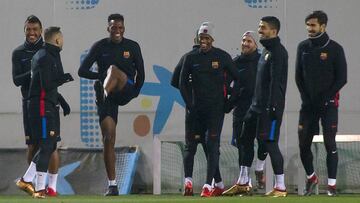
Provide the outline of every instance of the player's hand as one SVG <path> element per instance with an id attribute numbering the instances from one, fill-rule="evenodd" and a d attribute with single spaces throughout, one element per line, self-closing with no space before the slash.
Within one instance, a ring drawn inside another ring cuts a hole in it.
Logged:
<path id="1" fill-rule="evenodd" d="M 63 110 L 63 115 L 66 116 L 70 114 L 71 113 L 71 109 L 68 103 L 66 102 L 62 104 L 60 104 Z"/>
<path id="2" fill-rule="evenodd" d="M 71 110 L 70 106 L 69 105 L 63 97 L 59 94 L 59 98 L 58 100 L 60 105 L 63 110 L 63 115 L 66 116 L 70 114 Z"/>
<path id="3" fill-rule="evenodd" d="M 68 82 L 74 81 L 74 80 L 71 74 L 70 73 L 66 73 L 62 75 L 59 80 L 60 85 L 61 85 Z"/>

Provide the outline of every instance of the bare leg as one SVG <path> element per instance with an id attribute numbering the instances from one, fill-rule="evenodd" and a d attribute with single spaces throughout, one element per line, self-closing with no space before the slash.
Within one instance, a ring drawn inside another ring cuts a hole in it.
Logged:
<path id="1" fill-rule="evenodd" d="M 31 144 L 28 145 L 27 156 L 27 160 L 28 164 L 30 164 L 33 158 L 33 157 L 37 150 L 37 147 L 35 145 Z"/>
<path id="2" fill-rule="evenodd" d="M 109 181 L 110 180 L 115 180 L 115 152 L 114 147 L 115 143 L 116 131 L 116 124 L 112 118 L 108 116 L 100 124 L 103 137 L 104 151 L 104 161 Z"/>
<path id="3" fill-rule="evenodd" d="M 48 171 L 49 171 L 49 173 L 53 174 L 57 174 L 58 172 L 58 171 L 60 160 L 59 154 L 57 148 L 52 154 L 50 159 Z"/>
<path id="4" fill-rule="evenodd" d="M 123 89 L 127 82 L 128 77 L 127 76 L 125 73 L 115 66 L 113 65 L 111 65 L 107 71 L 107 77 L 105 78 L 103 86 L 106 93 L 107 94 L 109 94 L 114 91 L 120 91 Z"/>

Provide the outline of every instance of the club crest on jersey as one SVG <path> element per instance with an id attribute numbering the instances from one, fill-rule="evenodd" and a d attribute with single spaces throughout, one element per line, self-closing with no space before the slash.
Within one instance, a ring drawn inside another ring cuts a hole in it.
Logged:
<path id="1" fill-rule="evenodd" d="M 123 57 L 127 59 L 128 58 L 130 57 L 130 52 L 128 51 L 124 51 L 123 53 Z"/>
<path id="2" fill-rule="evenodd" d="M 214 69 L 218 69 L 219 67 L 219 62 L 217 61 L 213 61 L 212 64 L 212 68 Z"/>
<path id="3" fill-rule="evenodd" d="M 327 60 L 328 56 L 328 54 L 324 52 L 323 51 L 320 55 L 320 59 L 323 60 Z"/>

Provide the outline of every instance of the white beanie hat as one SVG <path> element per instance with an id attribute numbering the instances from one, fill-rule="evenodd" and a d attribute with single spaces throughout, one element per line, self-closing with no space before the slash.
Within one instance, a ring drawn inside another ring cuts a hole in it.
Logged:
<path id="1" fill-rule="evenodd" d="M 214 30 L 214 26 L 212 22 L 203 22 L 200 27 L 198 33 L 199 34 L 206 34 L 213 38 Z"/>
<path id="2" fill-rule="evenodd" d="M 257 33 L 253 31 L 249 30 L 251 31 L 246 31 L 242 36 L 242 38 L 246 36 L 248 36 L 252 38 L 257 46 L 259 46 L 259 45 L 258 41 L 259 43 L 259 38 Z"/>

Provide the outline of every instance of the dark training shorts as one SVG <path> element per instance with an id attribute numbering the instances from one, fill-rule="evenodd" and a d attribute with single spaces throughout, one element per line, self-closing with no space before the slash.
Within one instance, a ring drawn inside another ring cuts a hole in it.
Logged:
<path id="1" fill-rule="evenodd" d="M 109 95 L 105 100 L 103 104 L 98 105 L 98 109 L 99 121 L 100 122 L 108 116 L 109 116 L 113 119 L 116 124 L 117 122 L 118 110 L 118 106 L 123 106 L 129 103 L 135 96 L 135 91 L 136 91 L 132 81 L 128 79 L 128 81 L 124 87 L 121 91 L 114 92 L 109 94 Z"/>
<path id="2" fill-rule="evenodd" d="M 59 141 L 61 140 L 60 135 L 60 124 L 59 107 L 51 103 L 45 101 L 45 116 L 40 116 L 40 103 L 39 98 L 33 98 L 28 103 L 29 122 L 31 126 L 31 143 L 37 143 L 41 140 L 49 139 Z"/>
<path id="3" fill-rule="evenodd" d="M 280 134 L 280 129 L 282 121 L 283 109 L 279 109 L 277 113 L 278 115 L 278 120 L 271 120 L 265 110 L 264 112 L 259 115 L 257 123 L 257 136 L 260 140 L 265 141 L 271 141 L 278 142 Z"/>

